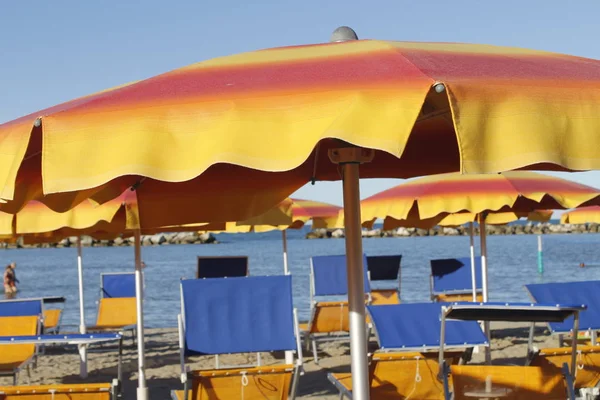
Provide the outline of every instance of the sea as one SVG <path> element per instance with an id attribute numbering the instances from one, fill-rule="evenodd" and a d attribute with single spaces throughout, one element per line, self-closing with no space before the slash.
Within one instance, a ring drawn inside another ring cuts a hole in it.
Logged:
<path id="1" fill-rule="evenodd" d="M 523 285 L 531 283 L 600 280 L 600 234 L 553 234 L 543 236 L 543 274 L 538 273 L 537 256 L 537 235 L 488 236 L 489 285 L 490 301 L 530 301 Z M 276 275 L 283 274 L 282 237 L 279 231 L 263 233 L 235 234 L 217 234 L 218 244 L 153 246 L 142 248 L 142 258 L 146 264 L 145 273 L 145 325 L 150 328 L 176 327 L 180 306 L 179 283 L 181 278 L 194 278 L 197 256 L 245 255 L 249 257 L 250 275 Z M 17 262 L 17 276 L 20 281 L 18 298 L 62 296 L 66 299 L 61 323 L 77 325 L 79 320 L 77 258 L 76 248 L 46 248 L 42 249 L 0 249 L 0 263 Z M 363 240 L 363 249 L 366 255 L 402 255 L 401 282 L 400 292 L 402 302 L 427 302 L 430 298 L 429 279 L 430 271 L 429 260 L 439 258 L 469 257 L 469 238 L 465 236 L 434 236 L 426 237 L 371 238 Z M 309 318 L 309 261 L 311 256 L 343 254 L 345 241 L 341 239 L 304 239 L 309 227 L 288 231 L 288 249 L 290 268 L 293 278 L 294 303 L 302 321 Z M 100 274 L 104 272 L 128 272 L 134 269 L 134 251 L 132 247 L 94 247 L 83 249 L 84 289 L 86 324 L 94 324 L 100 290 Z M 378 283 L 373 287 L 386 287 L 386 283 Z"/>

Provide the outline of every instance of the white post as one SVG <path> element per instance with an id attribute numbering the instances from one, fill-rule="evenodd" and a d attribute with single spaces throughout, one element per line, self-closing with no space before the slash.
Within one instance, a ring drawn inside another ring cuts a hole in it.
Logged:
<path id="1" fill-rule="evenodd" d="M 86 333 L 85 312 L 83 278 L 82 251 L 81 237 L 77 237 L 77 256 L 78 274 L 79 294 L 80 322 L 79 331 L 82 335 Z M 87 378 L 88 374 L 87 369 L 87 345 L 80 345 L 78 349 L 80 360 L 80 378 Z"/>
<path id="2" fill-rule="evenodd" d="M 486 226 L 485 222 L 486 216 L 484 212 L 479 215 L 480 242 L 481 262 L 482 283 L 483 297 L 483 302 L 488 302 L 488 287 L 487 254 L 486 231 Z M 484 321 L 484 332 L 489 342 L 491 343 L 490 328 L 489 321 Z M 491 355 L 490 348 L 488 345 L 485 349 L 485 361 L 487 365 L 491 365 Z"/>
<path id="3" fill-rule="evenodd" d="M 473 222 L 469 222 L 470 240 L 470 257 L 471 261 L 472 289 L 472 301 L 475 302 L 477 301 L 477 296 L 476 273 L 475 257 L 474 242 L 474 229 Z"/>
<path id="4" fill-rule="evenodd" d="M 138 377 L 137 400 L 148 400 L 149 396 L 148 389 L 146 385 L 145 364 L 145 351 L 144 334 L 143 311 L 143 273 L 141 259 L 141 234 L 138 228 L 134 233 L 135 270 L 136 294 L 137 328 L 138 363 Z"/>
<path id="5" fill-rule="evenodd" d="M 283 229 L 282 231 L 283 254 L 283 258 L 284 274 L 289 275 L 290 273 L 288 264 L 287 241 L 287 230 Z M 294 362 L 294 351 L 285 351 L 285 360 L 286 364 L 292 365 Z"/>
<path id="6" fill-rule="evenodd" d="M 285 276 L 290 274 L 288 263 L 287 239 L 287 230 L 283 229 L 285 230 L 280 231 L 282 232 L 283 252 L 283 260 L 284 272 Z"/>
<path id="7" fill-rule="evenodd" d="M 366 315 L 364 286 L 363 257 L 360 208 L 359 175 L 359 163 L 344 163 L 343 168 L 343 190 L 346 250 L 349 312 L 351 363 L 352 385 L 353 400 L 369 400 L 369 393 L 366 324 Z"/>

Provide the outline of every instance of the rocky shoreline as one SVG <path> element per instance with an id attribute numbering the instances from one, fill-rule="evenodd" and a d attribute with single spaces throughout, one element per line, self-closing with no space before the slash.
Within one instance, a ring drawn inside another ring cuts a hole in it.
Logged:
<path id="1" fill-rule="evenodd" d="M 211 244 L 218 243 L 214 235 L 210 233 L 184 232 L 179 233 L 164 233 L 152 235 L 142 235 L 141 240 L 142 246 L 174 245 L 179 244 Z M 75 247 L 77 242 L 77 236 L 66 238 L 57 243 L 44 243 L 34 244 L 24 243 L 22 239 L 17 240 L 17 242 L 12 244 L 5 244 L 4 248 L 52 248 Z M 81 241 L 83 247 L 110 247 L 133 246 L 133 238 L 118 238 L 111 240 L 100 240 L 87 236 L 82 236 Z"/>
<path id="2" fill-rule="evenodd" d="M 586 224 L 576 225 L 570 224 L 534 223 L 526 224 L 504 225 L 495 226 L 491 225 L 486 226 L 486 233 L 489 235 L 513 235 L 532 234 L 536 235 L 545 234 L 597 233 L 599 232 L 600 225 L 596 224 Z M 363 229 L 362 234 L 363 238 L 394 237 L 440 236 L 469 236 L 469 229 L 466 225 L 454 228 L 448 227 L 436 227 L 432 229 L 402 228 L 391 230 L 374 229 L 370 230 Z M 329 230 L 323 229 L 316 229 L 306 234 L 306 239 L 344 238 L 344 229 Z M 475 234 L 479 235 L 479 228 L 475 226 Z"/>

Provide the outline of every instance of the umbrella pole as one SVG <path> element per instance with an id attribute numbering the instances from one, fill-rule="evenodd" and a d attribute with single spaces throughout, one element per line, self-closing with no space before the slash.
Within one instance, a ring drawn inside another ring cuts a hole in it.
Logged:
<path id="1" fill-rule="evenodd" d="M 486 217 L 485 213 L 481 213 L 479 216 L 480 242 L 481 262 L 482 283 L 483 295 L 483 302 L 488 302 L 488 292 L 487 259 L 486 227 L 485 221 Z M 489 343 L 490 341 L 490 321 L 484 321 L 484 331 Z M 490 348 L 488 345 L 485 349 L 485 361 L 487 365 L 491 365 L 491 355 Z"/>
<path id="2" fill-rule="evenodd" d="M 469 222 L 470 242 L 470 255 L 471 263 L 472 297 L 472 301 L 475 302 L 477 301 L 477 297 L 476 274 L 475 258 L 474 243 L 474 229 L 473 222 Z"/>
<path id="3" fill-rule="evenodd" d="M 144 323 L 143 322 L 143 274 L 141 260 L 141 234 L 139 229 L 135 229 L 134 234 L 135 270 L 136 294 L 137 328 L 138 363 L 138 377 L 137 400 L 148 400 L 149 396 L 146 384 L 145 365 Z"/>
<path id="4" fill-rule="evenodd" d="M 285 229 L 280 232 L 282 232 L 283 252 L 283 260 L 284 272 L 285 276 L 290 274 L 289 270 L 288 261 L 287 240 L 287 232 Z"/>
<path id="5" fill-rule="evenodd" d="M 80 325 L 79 330 L 81 334 L 85 334 L 86 332 L 84 299 L 83 278 L 82 251 L 81 237 L 79 235 L 77 238 L 77 254 L 78 276 L 79 291 Z M 85 379 L 88 375 L 87 370 L 87 345 L 80 345 L 78 351 L 79 349 L 80 363 L 80 377 Z"/>
<path id="6" fill-rule="evenodd" d="M 282 231 L 283 257 L 284 275 L 290 275 L 288 263 L 287 242 L 287 232 L 284 228 Z M 294 361 L 294 351 L 285 351 L 285 360 L 286 364 L 292 365 Z"/>
<path id="7" fill-rule="evenodd" d="M 350 337 L 352 388 L 353 400 L 369 400 L 369 393 L 366 326 L 366 315 L 364 286 L 363 257 L 360 215 L 359 170 L 359 163 L 344 163 L 343 168 L 343 189 L 347 269 Z"/>

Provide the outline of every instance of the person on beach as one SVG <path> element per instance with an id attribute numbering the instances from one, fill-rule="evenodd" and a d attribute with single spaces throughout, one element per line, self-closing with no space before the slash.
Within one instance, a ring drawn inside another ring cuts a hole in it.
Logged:
<path id="1" fill-rule="evenodd" d="M 18 282 L 15 271 L 16 265 L 15 263 L 10 263 L 5 269 L 3 281 L 4 285 L 5 294 L 8 295 L 15 294 L 17 291 L 16 283 Z"/>

